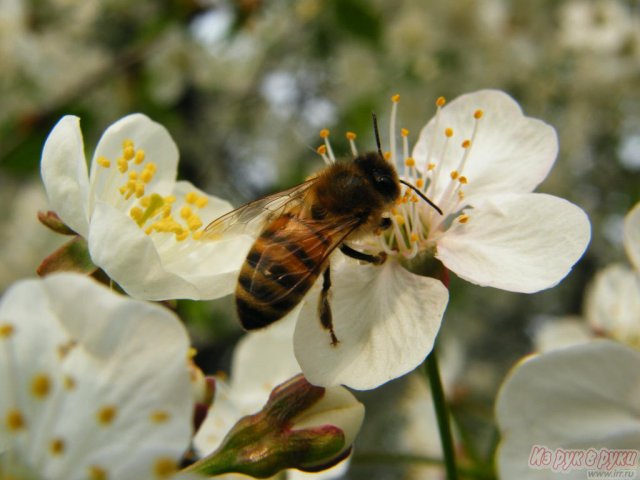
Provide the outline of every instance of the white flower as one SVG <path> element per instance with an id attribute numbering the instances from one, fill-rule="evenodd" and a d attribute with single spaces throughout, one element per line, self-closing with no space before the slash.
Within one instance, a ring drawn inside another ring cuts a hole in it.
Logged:
<path id="1" fill-rule="evenodd" d="M 51 275 L 41 280 L 28 280 L 13 284 L 0 301 L 0 473 L 0 478 L 19 478 L 60 479 L 166 479 L 176 468 L 190 441 L 193 404 L 187 359 L 189 343 L 185 329 L 175 315 L 164 308 L 115 294 L 92 280 L 78 274 L 63 273 Z"/>
<path id="2" fill-rule="evenodd" d="M 637 449 L 640 444 L 640 352 L 610 341 L 603 340 L 570 347 L 533 357 L 519 364 L 511 373 L 501 388 L 496 405 L 496 416 L 503 439 L 497 456 L 500 478 L 528 480 L 556 478 L 570 480 L 587 478 L 584 466 L 557 472 L 552 471 L 553 464 L 562 460 L 561 455 L 554 455 L 554 462 L 546 468 L 532 468 L 529 463 L 533 447 L 540 446 L 554 452 L 558 449 Z M 639 474 L 637 463 L 630 471 Z"/>
<path id="3" fill-rule="evenodd" d="M 64 116 L 50 133 L 43 150 L 41 168 L 42 177 L 52 206 L 65 223 L 88 241 L 92 261 L 101 268 L 129 294 L 137 298 L 160 300 L 172 298 L 211 299 L 231 293 L 235 285 L 235 278 L 250 245 L 250 239 L 239 236 L 213 242 L 199 241 L 206 224 L 232 208 L 227 202 L 205 194 L 185 181 L 176 181 L 178 149 L 165 128 L 141 114 L 132 114 L 121 119 L 107 129 L 96 147 L 89 175 L 83 151 L 83 141 L 77 116 Z"/>
<path id="4" fill-rule="evenodd" d="M 194 438 L 194 446 L 201 455 L 210 454 L 220 446 L 225 436 L 241 417 L 258 412 L 266 403 L 273 389 L 278 385 L 299 373 L 300 369 L 293 354 L 291 340 L 294 326 L 292 320 L 288 319 L 261 331 L 249 333 L 239 343 L 234 352 L 232 363 L 230 381 L 217 378 L 214 401 L 205 420 Z M 363 420 L 364 408 L 347 390 L 341 387 L 336 387 L 327 390 L 323 399 L 308 412 L 306 420 L 299 420 L 295 428 L 303 428 L 326 424 L 339 426 L 346 434 L 345 449 L 351 446 Z M 305 478 L 337 478 L 345 472 L 349 462 L 342 462 L 332 468 L 316 474 L 309 474 L 295 470 L 287 470 L 287 478 L 291 480 Z M 330 401 L 334 402 L 333 408 L 327 411 L 323 410 L 323 405 Z"/>
<path id="5" fill-rule="evenodd" d="M 518 104 L 509 96 L 499 91 L 485 90 L 461 96 L 443 108 L 444 99 L 438 99 L 436 116 L 425 126 L 411 156 L 408 143 L 408 130 L 402 129 L 403 178 L 417 187 L 443 210 L 443 216 L 408 188 L 392 214 L 392 229 L 359 245 L 373 252 L 384 250 L 390 258 L 381 266 L 362 265 L 340 256 L 332 264 L 333 297 L 331 301 L 334 329 L 340 344 L 331 346 L 316 314 L 318 289 L 307 298 L 297 325 L 294 344 L 297 359 L 310 382 L 320 385 L 342 384 L 358 389 L 369 389 L 406 373 L 420 364 L 431 350 L 448 298 L 448 291 L 439 280 L 411 273 L 429 268 L 430 260 L 435 258 L 460 277 L 473 283 L 516 292 L 531 293 L 554 286 L 565 277 L 583 253 L 590 239 L 590 225 L 586 214 L 571 202 L 546 194 L 531 193 L 547 175 L 557 157 L 558 143 L 554 129 L 541 121 L 524 116 Z M 395 114 L 398 97 L 394 97 L 390 141 L 391 161 L 396 164 Z"/>

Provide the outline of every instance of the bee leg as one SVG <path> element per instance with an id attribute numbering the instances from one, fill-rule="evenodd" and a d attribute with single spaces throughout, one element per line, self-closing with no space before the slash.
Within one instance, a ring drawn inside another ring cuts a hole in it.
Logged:
<path id="1" fill-rule="evenodd" d="M 387 256 L 385 252 L 381 252 L 377 255 L 372 255 L 357 251 L 345 244 L 343 244 L 339 247 L 342 253 L 348 256 L 357 260 L 364 261 L 376 265 L 380 265 L 385 262 Z"/>
<path id="2" fill-rule="evenodd" d="M 319 299 L 318 309 L 320 321 L 323 327 L 324 328 L 329 331 L 331 338 L 331 345 L 335 347 L 339 342 L 335 334 L 333 327 L 332 314 L 329 302 L 329 296 L 331 284 L 330 273 L 330 267 L 327 267 L 323 274 L 323 284 L 321 293 Z"/>

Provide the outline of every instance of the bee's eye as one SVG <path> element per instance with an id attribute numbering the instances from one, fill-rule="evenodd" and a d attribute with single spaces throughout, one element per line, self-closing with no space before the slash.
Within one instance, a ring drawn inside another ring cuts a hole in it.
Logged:
<path id="1" fill-rule="evenodd" d="M 392 178 L 386 175 L 376 175 L 374 178 L 377 187 L 382 193 L 386 194 L 390 194 L 394 192 L 397 188 Z"/>

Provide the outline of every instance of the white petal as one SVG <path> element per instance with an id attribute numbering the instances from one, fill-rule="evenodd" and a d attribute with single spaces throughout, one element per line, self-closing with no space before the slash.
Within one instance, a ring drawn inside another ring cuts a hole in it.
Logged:
<path id="1" fill-rule="evenodd" d="M 153 240 L 141 230 L 131 218 L 110 205 L 100 202 L 96 206 L 92 220 L 89 237 L 89 248 L 93 262 L 99 266 L 129 294 L 137 298 L 152 300 L 159 300 L 180 298 L 197 299 L 219 298 L 232 292 L 235 287 L 237 276 L 243 257 L 242 252 L 248 248 L 249 240 L 242 238 L 238 238 L 215 242 L 200 242 L 195 246 L 185 245 L 185 251 L 177 249 L 159 252 Z"/>
<path id="2" fill-rule="evenodd" d="M 396 262 L 390 260 L 380 267 L 361 265 L 351 262 L 345 262 L 332 269 L 332 293 L 331 304 L 335 333 L 340 342 L 336 347 L 331 345 L 329 333 L 321 325 L 317 315 L 318 287 L 305 300 L 294 334 L 294 348 L 296 356 L 304 374 L 311 383 L 324 386 L 343 384 L 356 389 L 371 389 L 411 371 L 420 364 L 431 350 L 448 300 L 448 292 L 441 282 L 432 278 L 417 276 L 407 271 Z"/>
<path id="3" fill-rule="evenodd" d="M 457 169 L 464 150 L 461 145 L 464 140 L 471 139 L 474 127 L 474 112 L 480 108 L 483 113 L 463 174 L 467 177 L 469 182 L 464 188 L 466 199 L 471 200 L 474 195 L 512 192 L 517 193 L 530 192 L 546 177 L 556 158 L 558 149 L 557 137 L 554 129 L 542 121 L 524 116 L 518 103 L 504 92 L 493 90 L 483 90 L 458 97 L 442 109 L 436 132 L 435 117 L 422 130 L 412 154 L 419 166 L 424 166 L 428 160 L 428 151 L 432 152 L 431 162 L 440 162 L 446 138 L 444 134 L 445 128 L 452 128 L 454 133 L 450 140 L 440 175 L 447 178 L 452 170 Z M 439 180 L 437 195 L 429 192 L 432 198 L 438 199 L 447 182 Z"/>
<path id="4" fill-rule="evenodd" d="M 547 321 L 539 327 L 535 333 L 534 342 L 536 351 L 542 353 L 554 350 L 588 342 L 595 338 L 584 319 L 577 317 L 564 317 Z"/>
<path id="5" fill-rule="evenodd" d="M 243 416 L 254 413 L 260 410 L 262 404 L 256 410 L 245 411 L 239 407 L 236 400 L 227 383 L 220 379 L 216 378 L 215 393 L 215 397 L 209 409 L 206 417 L 199 429 L 194 438 L 194 445 L 200 456 L 205 456 L 210 454 L 218 448 L 227 434 L 231 429 Z"/>
<path id="6" fill-rule="evenodd" d="M 92 205 L 101 200 L 114 205 L 121 205 L 124 209 L 128 203 L 123 201 L 118 189 L 125 184 L 129 178 L 129 171 L 133 170 L 139 173 L 150 161 L 156 165 L 156 170 L 151 181 L 146 186 L 146 192 L 154 192 L 164 196 L 171 193 L 176 179 L 179 154 L 177 147 L 166 128 L 160 124 L 153 121 L 143 114 L 132 114 L 122 118 L 110 126 L 103 134 L 96 148 L 91 167 L 92 199 Z M 136 152 L 139 148 L 144 151 L 145 157 L 144 163 L 137 165 L 132 161 L 129 162 L 129 170 L 123 174 L 118 170 L 117 161 L 123 154 L 123 143 L 127 140 L 133 141 Z M 97 162 L 99 157 L 104 157 L 110 161 L 111 166 L 107 168 L 100 166 Z"/>
<path id="7" fill-rule="evenodd" d="M 44 146 L 41 161 L 41 173 L 50 204 L 52 208 L 68 226 L 81 235 L 86 237 L 88 230 L 89 215 L 88 210 L 88 200 L 89 182 L 82 135 L 78 117 L 68 115 L 62 118 L 55 126 L 49 135 Z"/>
<path id="8" fill-rule="evenodd" d="M 640 346 L 640 274 L 622 265 L 613 264 L 598 272 L 588 290 L 585 299 L 585 314 L 592 328 L 597 332 L 603 333 L 609 337 L 631 345 Z"/>
<path id="9" fill-rule="evenodd" d="M 533 446 L 538 445 L 553 450 L 557 448 L 570 449 L 637 449 L 640 444 L 640 405 L 637 400 L 640 395 L 640 353 L 612 341 L 596 341 L 559 350 L 531 358 L 515 368 L 502 386 L 497 399 L 496 413 L 503 440 L 498 455 L 500 477 L 507 479 L 553 479 L 550 469 L 534 469 L 527 466 Z M 585 479 L 585 469 L 578 469 L 562 474 L 561 478 L 572 480 Z"/>
<path id="10" fill-rule="evenodd" d="M 625 217 L 624 226 L 624 244 L 628 256 L 636 270 L 640 272 L 640 203 L 637 203 Z"/>
<path id="11" fill-rule="evenodd" d="M 437 243 L 437 257 L 452 271 L 462 278 L 478 285 L 493 287 L 516 292 L 531 293 L 554 286 L 564 278 L 582 255 L 590 241 L 590 223 L 584 211 L 566 200 L 546 194 L 508 194 L 489 197 L 478 203 L 475 208 L 466 211 L 469 215 L 468 223 L 461 224 L 456 221 Z"/>
<path id="12" fill-rule="evenodd" d="M 20 302 L 30 318 L 19 325 L 11 342 L 15 360 L 13 375 L 28 384 L 32 379 L 26 374 L 41 358 L 49 363 L 43 368 L 52 380 L 52 389 L 45 398 L 32 398 L 24 405 L 29 434 L 28 451 L 19 451 L 44 478 L 84 479 L 90 466 L 102 467 L 112 479 L 151 478 L 155 463 L 161 460 L 177 462 L 188 445 L 191 434 L 191 414 L 193 403 L 186 360 L 189 344 L 185 329 L 175 315 L 160 306 L 136 301 L 113 293 L 84 276 L 72 274 L 56 274 L 41 280 L 20 283 L 3 301 L 2 318 L 7 318 L 6 303 Z M 64 441 L 64 451 L 58 456 L 50 454 L 51 441 L 57 438 Z M 98 413 L 106 407 L 113 409 L 112 421 L 100 423 Z M 45 305 L 44 314 L 33 311 L 33 304 Z M 33 348 L 41 348 L 34 357 Z M 74 381 L 71 388 L 65 378 Z M 7 372 L 6 364 L 0 371 Z M 153 419 L 162 416 L 162 422 Z"/>

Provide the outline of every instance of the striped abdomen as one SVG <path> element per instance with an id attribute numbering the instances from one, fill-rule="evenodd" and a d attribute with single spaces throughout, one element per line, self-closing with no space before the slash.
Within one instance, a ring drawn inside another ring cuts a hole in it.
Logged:
<path id="1" fill-rule="evenodd" d="M 300 218 L 292 213 L 286 213 L 268 224 L 254 243 L 241 269 L 236 290 L 236 305 L 239 318 L 245 329 L 255 329 L 264 327 L 283 317 L 299 303 L 322 271 L 327 254 L 334 246 L 331 237 L 319 229 L 317 222 Z"/>

